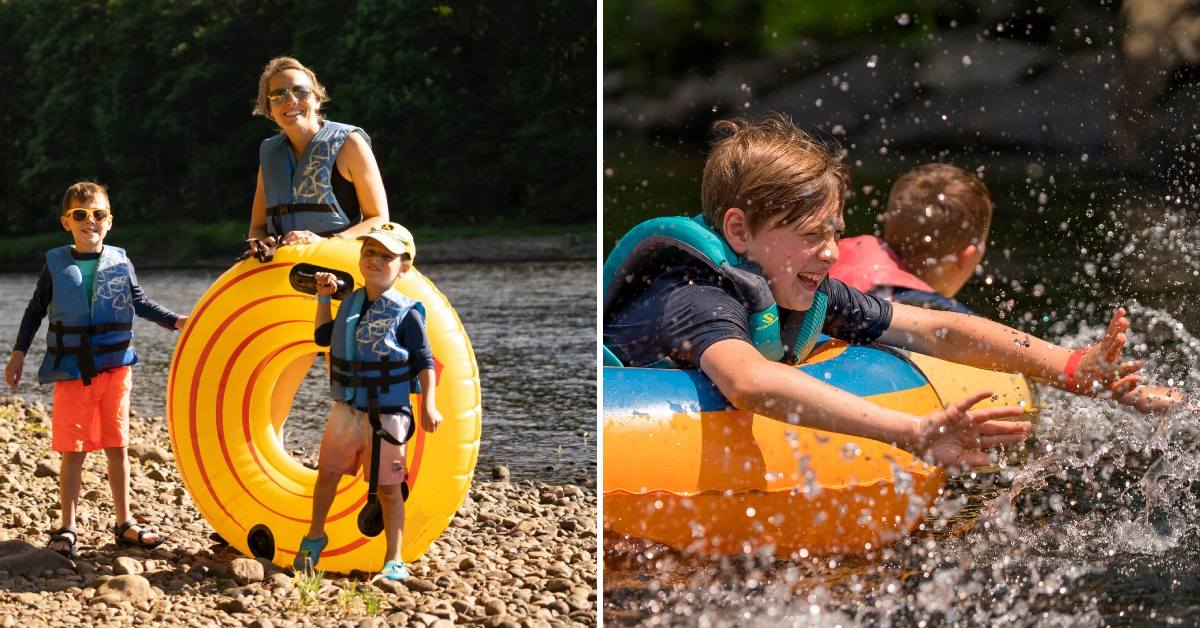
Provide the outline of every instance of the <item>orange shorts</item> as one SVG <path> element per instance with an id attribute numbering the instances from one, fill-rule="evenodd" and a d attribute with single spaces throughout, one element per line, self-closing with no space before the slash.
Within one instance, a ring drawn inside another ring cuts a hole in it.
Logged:
<path id="1" fill-rule="evenodd" d="M 320 447 L 318 466 L 321 470 L 347 475 L 356 475 L 361 468 L 364 480 L 369 480 L 372 438 L 373 433 L 367 413 L 353 408 L 346 403 L 333 402 Z M 378 486 L 390 486 L 402 483 L 406 477 L 405 446 L 392 444 L 381 440 Z M 380 414 L 381 424 L 385 430 L 402 442 L 414 425 L 411 414 Z"/>
<path id="2" fill-rule="evenodd" d="M 127 443 L 132 369 L 129 365 L 101 372 L 94 377 L 91 384 L 86 387 L 80 379 L 56 382 L 54 386 L 52 414 L 52 449 L 57 452 L 84 452 L 117 447 L 125 447 Z"/>

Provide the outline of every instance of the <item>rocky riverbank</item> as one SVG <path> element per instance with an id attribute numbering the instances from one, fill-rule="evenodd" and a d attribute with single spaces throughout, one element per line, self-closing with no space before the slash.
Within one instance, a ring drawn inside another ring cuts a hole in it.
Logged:
<path id="1" fill-rule="evenodd" d="M 79 555 L 73 562 L 43 548 L 49 531 L 58 528 L 58 455 L 50 451 L 49 411 L 39 402 L 0 397 L 0 456 L 7 464 L 0 483 L 0 626 L 82 625 L 299 626 L 454 625 L 519 626 L 595 625 L 596 621 L 596 494 L 589 487 L 508 481 L 506 469 L 493 469 L 494 482 L 477 480 L 449 528 L 422 559 L 410 564 L 414 577 L 402 583 L 369 584 L 367 575 L 311 577 L 242 556 L 235 550 L 210 538 L 212 531 L 194 507 L 171 459 L 166 422 L 161 418 L 131 420 L 131 500 L 135 516 L 170 535 L 167 543 L 151 551 L 116 546 L 111 535 L 112 509 L 102 453 L 87 457 L 78 519 Z"/>

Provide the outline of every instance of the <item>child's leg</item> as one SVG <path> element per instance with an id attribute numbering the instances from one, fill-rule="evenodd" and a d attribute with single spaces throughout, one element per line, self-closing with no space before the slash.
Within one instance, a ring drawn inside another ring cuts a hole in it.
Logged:
<path id="1" fill-rule="evenodd" d="M 329 510 L 336 495 L 337 486 L 342 475 L 341 473 L 319 469 L 316 482 L 314 486 L 313 493 L 312 519 L 307 537 L 311 539 L 321 539 L 324 535 L 324 526 Z"/>
<path id="2" fill-rule="evenodd" d="M 74 527 L 79 496 L 81 488 L 81 479 L 82 469 L 87 452 L 61 452 L 60 479 L 61 523 L 62 527 Z"/>
<path id="3" fill-rule="evenodd" d="M 111 447 L 104 449 L 107 460 L 107 468 L 109 484 L 113 500 L 113 507 L 117 526 L 129 520 L 130 514 L 128 503 L 128 479 L 130 471 L 126 447 Z"/>
<path id="4" fill-rule="evenodd" d="M 378 495 L 382 509 L 386 544 L 385 561 L 400 561 L 400 552 L 405 516 L 405 508 L 401 484 L 407 480 L 406 445 L 395 445 L 381 440 L 380 447 L 379 478 Z M 408 433 L 414 426 L 413 418 L 406 414 L 390 414 L 380 416 L 381 426 L 403 443 Z"/>
<path id="5" fill-rule="evenodd" d="M 400 485 L 378 486 L 378 495 L 382 508 L 386 545 L 384 561 L 400 561 L 400 552 L 405 516 L 405 506 Z"/>
<path id="6" fill-rule="evenodd" d="M 347 404 L 335 402 L 332 406 L 328 417 L 319 452 L 317 477 L 313 492 L 312 519 L 307 537 L 311 539 L 319 539 L 323 537 L 325 520 L 336 495 L 336 489 L 342 475 L 353 475 L 359 463 L 358 445 L 362 438 L 362 426 L 358 424 L 353 409 Z"/>

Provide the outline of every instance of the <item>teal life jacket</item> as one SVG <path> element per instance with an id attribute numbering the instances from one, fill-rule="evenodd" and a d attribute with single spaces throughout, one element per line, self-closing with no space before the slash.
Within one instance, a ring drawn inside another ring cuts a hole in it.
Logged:
<path id="1" fill-rule="evenodd" d="M 107 245 L 102 248 L 93 280 L 91 298 L 86 294 L 82 273 L 72 257 L 71 246 L 58 247 L 47 252 L 45 256 L 47 269 L 52 280 L 52 291 L 47 338 L 47 350 L 38 372 L 38 381 L 44 383 L 82 379 L 87 386 L 99 372 L 137 363 L 137 357 L 131 345 L 134 313 L 129 262 L 123 249 Z"/>
<path id="2" fill-rule="evenodd" d="M 646 267 L 652 264 L 659 254 L 672 250 L 681 251 L 704 263 L 733 285 L 738 297 L 747 304 L 752 345 L 768 360 L 794 363 L 803 360 L 811 351 L 823 325 L 829 296 L 822 292 L 815 293 L 812 306 L 806 312 L 795 340 L 787 348 L 781 337 L 778 306 L 760 267 L 735 253 L 721 235 L 707 225 L 701 215 L 690 219 L 683 217 L 665 217 L 648 220 L 636 226 L 620 239 L 605 262 L 603 272 L 603 305 L 605 313 L 616 305 L 624 292 L 630 288 L 644 287 L 653 277 L 644 275 Z M 621 366 L 620 359 L 607 347 L 603 347 L 604 365 Z"/>
<path id="3" fill-rule="evenodd" d="M 350 294 L 342 303 L 335 317 L 329 357 L 330 363 L 331 392 L 335 400 L 346 402 L 359 410 L 392 412 L 411 407 L 410 395 L 416 388 L 409 362 L 409 351 L 400 344 L 396 334 L 401 322 L 412 308 L 425 315 L 423 305 L 393 289 L 386 290 L 363 314 L 362 307 L 366 299 L 366 288 L 359 288 Z"/>
<path id="4" fill-rule="evenodd" d="M 370 143 L 370 138 L 361 128 L 327 120 L 305 148 L 297 164 L 287 136 L 282 133 L 264 140 L 260 147 L 260 164 L 262 172 L 266 210 L 266 228 L 269 235 L 281 236 L 290 231 L 305 230 L 324 235 L 340 232 L 350 226 L 350 221 L 338 202 L 332 187 L 332 172 L 340 149 L 351 133 L 358 132 Z"/>

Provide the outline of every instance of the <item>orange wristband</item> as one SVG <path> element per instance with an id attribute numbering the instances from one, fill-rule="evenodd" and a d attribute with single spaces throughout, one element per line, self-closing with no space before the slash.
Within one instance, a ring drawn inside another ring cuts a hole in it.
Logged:
<path id="1" fill-rule="evenodd" d="M 1074 390 L 1078 387 L 1075 380 L 1075 376 L 1080 362 L 1088 348 L 1084 347 L 1073 351 L 1066 364 L 1064 370 L 1064 374 L 1065 378 L 1064 383 L 1065 388 L 1069 390 Z"/>

